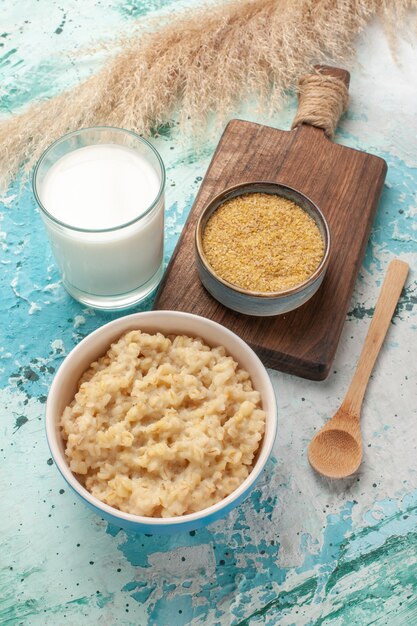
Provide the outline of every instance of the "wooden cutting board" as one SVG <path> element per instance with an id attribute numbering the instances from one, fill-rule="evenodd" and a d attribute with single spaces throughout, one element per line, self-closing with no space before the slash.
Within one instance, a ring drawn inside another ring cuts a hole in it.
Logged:
<path id="1" fill-rule="evenodd" d="M 266 366 L 313 380 L 322 380 L 327 377 L 333 361 L 356 279 L 364 254 L 387 169 L 385 161 L 378 157 L 333 143 L 325 135 L 323 130 L 304 124 L 291 131 L 284 131 L 240 120 L 232 120 L 226 127 L 209 167 L 158 292 L 154 308 L 186 311 L 212 319 L 231 329 L 252 346 Z M 279 182 L 297 189 L 312 199 L 321 209 L 328 221 L 332 240 L 329 268 L 321 287 L 313 298 L 300 308 L 284 315 L 266 318 L 251 317 L 231 311 L 212 298 L 200 283 L 194 260 L 194 238 L 196 221 L 201 211 L 211 198 L 232 185 L 257 181 Z M 349 73 L 336 69 L 326 71 L 342 78 L 349 85 Z"/>

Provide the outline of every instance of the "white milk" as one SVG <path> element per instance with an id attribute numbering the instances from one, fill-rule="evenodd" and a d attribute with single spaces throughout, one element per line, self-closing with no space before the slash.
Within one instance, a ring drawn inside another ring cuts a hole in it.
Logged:
<path id="1" fill-rule="evenodd" d="M 162 271 L 163 248 L 164 210 L 163 194 L 156 207 L 144 215 L 157 197 L 161 186 L 160 176 L 151 164 L 135 150 L 118 144 L 96 144 L 76 149 L 59 158 L 48 170 L 38 190 L 38 194 L 45 210 L 64 226 L 57 224 L 43 215 L 57 264 L 62 274 L 64 284 L 75 297 L 79 297 L 78 291 L 98 297 L 113 297 L 125 294 L 144 286 Z M 107 232 L 83 232 L 83 228 L 88 231 L 100 231 L 111 229 Z"/>

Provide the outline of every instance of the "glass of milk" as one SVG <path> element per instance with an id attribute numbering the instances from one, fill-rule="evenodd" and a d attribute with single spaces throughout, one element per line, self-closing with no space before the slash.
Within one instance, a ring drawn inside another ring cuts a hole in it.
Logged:
<path id="1" fill-rule="evenodd" d="M 33 188 L 65 288 L 76 300 L 93 307 L 107 309 L 121 309 L 139 302 L 152 292 L 159 282 L 163 273 L 164 205 L 165 170 L 161 157 L 151 144 L 133 132 L 117 128 L 97 127 L 84 129 L 65 135 L 46 150 L 36 165 L 33 178 Z"/>

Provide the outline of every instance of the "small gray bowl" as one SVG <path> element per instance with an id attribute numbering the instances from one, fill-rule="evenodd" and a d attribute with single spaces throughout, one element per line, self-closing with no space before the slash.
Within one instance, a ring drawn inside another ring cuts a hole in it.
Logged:
<path id="1" fill-rule="evenodd" d="M 278 183 L 266 182 L 255 182 L 238 185 L 224 190 L 214 198 L 210 202 L 203 210 L 197 222 L 195 237 L 197 267 L 201 282 L 207 290 L 214 298 L 227 307 L 240 313 L 255 316 L 273 316 L 286 313 L 301 306 L 315 294 L 323 281 L 329 260 L 330 244 L 330 234 L 327 222 L 319 208 L 306 196 L 293 188 Z M 304 282 L 284 291 L 276 292 L 259 292 L 243 289 L 221 278 L 210 265 L 204 253 L 202 242 L 203 233 L 208 220 L 217 208 L 225 202 L 237 196 L 250 193 L 266 193 L 280 196 L 294 202 L 309 214 L 315 221 L 323 238 L 324 246 L 324 253 L 322 261 L 314 273 Z"/>

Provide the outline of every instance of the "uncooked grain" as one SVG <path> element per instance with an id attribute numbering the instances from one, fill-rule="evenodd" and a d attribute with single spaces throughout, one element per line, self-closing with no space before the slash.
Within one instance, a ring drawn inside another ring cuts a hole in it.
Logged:
<path id="1" fill-rule="evenodd" d="M 232 284 L 247 290 L 269 293 L 282 291 L 300 284 L 310 277 L 319 266 L 324 254 L 324 242 L 315 220 L 294 202 L 277 195 L 262 193 L 247 193 L 227 201 L 218 208 L 209 219 L 203 232 L 203 250 L 208 262 L 218 276 Z"/>
<path id="2" fill-rule="evenodd" d="M 64 409 L 60 424 L 70 468 L 90 492 L 100 500 L 127 513 L 157 517 L 177 516 L 198 511 L 218 502 L 234 491 L 249 475 L 265 429 L 265 417 L 259 392 L 253 389 L 250 377 L 221 346 L 210 348 L 201 339 L 184 336 L 165 336 L 160 333 L 150 334 L 135 330 L 127 333 L 111 346 L 106 355 L 91 364 L 80 380 L 79 389 L 72 403 Z"/>

